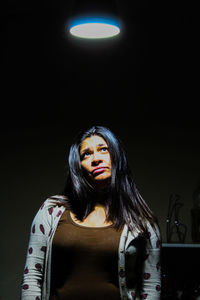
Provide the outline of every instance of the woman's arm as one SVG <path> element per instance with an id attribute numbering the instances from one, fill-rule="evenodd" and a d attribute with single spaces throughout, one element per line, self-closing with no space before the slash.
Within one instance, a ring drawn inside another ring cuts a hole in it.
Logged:
<path id="1" fill-rule="evenodd" d="M 44 275 L 45 258 L 47 246 L 48 237 L 50 230 L 50 223 L 48 220 L 48 212 L 46 206 L 45 208 L 45 202 L 39 210 L 32 223 L 31 228 L 29 241 L 24 271 L 21 290 L 21 300 L 41 300 L 42 288 L 43 281 Z"/>
<path id="2" fill-rule="evenodd" d="M 143 278 L 143 282 L 141 295 L 141 299 L 155 300 L 159 300 L 160 299 L 161 289 L 161 271 L 160 256 L 160 252 L 161 242 L 159 229 L 157 228 L 156 233 L 149 225 L 149 238 L 147 242 L 146 256 L 144 261 Z"/>

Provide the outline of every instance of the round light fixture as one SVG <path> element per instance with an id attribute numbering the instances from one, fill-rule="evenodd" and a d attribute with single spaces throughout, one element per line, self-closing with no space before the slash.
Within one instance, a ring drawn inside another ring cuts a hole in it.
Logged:
<path id="1" fill-rule="evenodd" d="M 91 18 L 87 17 L 89 18 L 80 18 L 75 20 L 71 22 L 70 27 L 70 33 L 74 36 L 81 38 L 90 39 L 98 39 L 114 37 L 120 33 L 120 28 L 119 24 L 116 20 L 105 18 Z"/>

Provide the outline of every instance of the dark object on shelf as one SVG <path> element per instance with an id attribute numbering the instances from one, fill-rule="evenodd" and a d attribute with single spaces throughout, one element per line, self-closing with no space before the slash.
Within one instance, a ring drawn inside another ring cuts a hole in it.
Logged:
<path id="1" fill-rule="evenodd" d="M 194 208 L 191 210 L 192 224 L 192 238 L 193 242 L 197 243 L 200 242 L 200 209 L 196 208 Z"/>
<path id="2" fill-rule="evenodd" d="M 192 209 L 191 209 L 192 227 L 192 238 L 193 242 L 197 243 L 200 242 L 200 186 L 198 186 L 198 188 L 194 191 L 193 196 L 193 201 L 194 205 Z"/>
<path id="3" fill-rule="evenodd" d="M 187 226 L 182 223 L 179 222 L 179 211 L 180 209 L 183 205 L 184 204 L 180 202 L 180 195 L 176 195 L 178 194 L 174 195 L 170 195 L 168 210 L 167 218 L 166 223 L 167 221 L 167 233 L 166 231 L 167 238 L 167 242 L 170 243 L 178 240 L 179 243 L 184 243 L 187 231 Z M 175 239 L 173 241 L 172 238 L 173 236 L 173 239 L 175 235 Z M 174 218 L 174 221 L 171 220 Z"/>
<path id="4" fill-rule="evenodd" d="M 196 209 L 200 209 L 200 185 L 194 192 L 193 194 L 194 208 Z"/>

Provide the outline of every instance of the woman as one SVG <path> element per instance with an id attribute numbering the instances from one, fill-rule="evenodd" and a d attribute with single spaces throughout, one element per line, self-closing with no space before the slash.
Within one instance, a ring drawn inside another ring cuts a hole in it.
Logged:
<path id="1" fill-rule="evenodd" d="M 125 153 L 120 142 L 108 128 L 96 126 L 77 136 L 70 149 L 69 158 L 69 171 L 66 186 L 63 195 L 49 198 L 44 202 L 33 221 L 32 225 L 22 286 L 21 300 L 43 300 L 74 299 L 93 300 L 148 299 L 155 300 L 160 298 L 160 236 L 158 226 L 155 217 L 139 193 L 133 180 L 127 162 Z"/>

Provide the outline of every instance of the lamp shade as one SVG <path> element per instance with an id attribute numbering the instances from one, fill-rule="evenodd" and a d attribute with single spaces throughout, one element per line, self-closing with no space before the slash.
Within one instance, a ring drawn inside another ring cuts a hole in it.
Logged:
<path id="1" fill-rule="evenodd" d="M 74 36 L 81 38 L 96 39 L 107 38 L 112 37 L 118 35 L 120 31 L 120 27 L 118 23 L 115 19 L 109 18 L 105 18 L 95 17 L 97 18 L 92 17 L 88 17 L 86 18 L 78 18 L 74 20 L 71 24 L 70 29 L 70 33 Z"/>
<path id="2" fill-rule="evenodd" d="M 69 30 L 70 34 L 74 36 L 79 38 L 92 39 L 96 39 L 109 38 L 118 35 L 120 32 L 120 24 L 119 20 L 115 1 L 103 0 L 99 1 L 83 1 L 77 0 L 74 4 L 72 11 L 72 15 L 69 24 Z"/>

